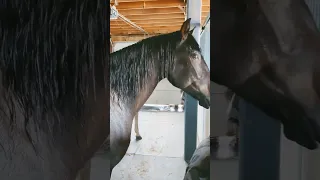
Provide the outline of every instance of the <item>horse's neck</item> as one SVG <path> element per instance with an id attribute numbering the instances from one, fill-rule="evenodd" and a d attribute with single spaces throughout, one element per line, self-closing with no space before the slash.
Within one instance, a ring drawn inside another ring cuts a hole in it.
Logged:
<path id="1" fill-rule="evenodd" d="M 308 43 L 307 39 L 310 40 L 314 39 L 318 32 L 316 25 L 314 22 L 312 15 L 309 11 L 308 7 L 303 0 L 259 0 L 260 5 L 262 10 L 275 33 L 277 37 L 278 42 L 282 51 L 289 54 L 306 46 Z"/>
<path id="2" fill-rule="evenodd" d="M 153 74 L 155 75 L 149 76 L 149 80 L 145 81 L 148 82 L 144 87 L 140 89 L 141 90 L 137 92 L 137 95 L 134 101 L 134 106 L 135 112 L 139 111 L 139 110 L 151 95 L 156 87 L 159 81 L 160 81 L 157 74 Z"/>
<path id="3" fill-rule="evenodd" d="M 144 83 L 143 87 L 138 90 L 134 99 L 134 107 L 135 113 L 139 110 L 151 95 L 159 82 L 163 79 L 167 77 L 168 73 L 168 69 L 170 65 L 169 66 L 170 63 L 165 61 L 171 61 L 171 56 L 172 52 L 167 51 L 164 55 L 159 56 L 159 52 L 154 52 L 148 55 L 151 59 L 145 60 L 150 62 L 152 61 L 154 62 L 152 67 L 149 67 L 149 72 L 153 72 L 143 78 Z M 159 47 L 159 51 L 161 50 L 166 49 L 163 47 Z"/>

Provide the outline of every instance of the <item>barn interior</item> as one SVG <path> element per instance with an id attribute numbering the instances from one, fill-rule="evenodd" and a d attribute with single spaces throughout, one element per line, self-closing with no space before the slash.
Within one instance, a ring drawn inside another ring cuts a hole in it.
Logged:
<path id="1" fill-rule="evenodd" d="M 256 171 L 250 171 L 252 177 L 262 176 L 277 177 L 273 180 L 315 180 L 320 179 L 318 168 L 320 161 L 320 151 L 309 151 L 284 137 L 279 124 L 270 123 L 270 119 L 254 107 L 246 104 L 245 118 L 259 123 L 247 125 L 245 134 L 239 136 L 245 140 L 245 150 L 236 153 L 228 150 L 228 141 L 225 137 L 228 130 L 228 116 L 226 112 L 230 102 L 225 96 L 226 88 L 212 82 L 212 99 L 210 113 L 194 103 L 186 104 L 184 112 L 161 112 L 143 111 L 139 113 L 141 132 L 144 138 L 140 141 L 136 141 L 134 131 L 132 135 L 132 142 L 125 158 L 115 169 L 112 179 L 164 179 L 182 179 L 186 165 L 200 141 L 209 136 L 221 137 L 221 141 L 226 141 L 224 158 L 212 158 L 211 165 L 211 175 L 216 180 L 242 180 L 245 175 L 245 169 L 255 169 Z M 198 39 L 204 54 L 206 62 L 210 66 L 210 1 L 206 0 L 199 1 L 169 0 L 111 0 L 110 5 L 115 11 L 110 17 L 110 34 L 112 47 L 111 51 L 117 51 L 133 44 L 140 40 L 161 34 L 177 31 L 185 19 L 189 17 L 196 19 L 195 24 L 199 22 L 201 29 L 193 35 Z M 179 90 L 171 85 L 167 80 L 163 79 L 145 105 L 163 105 L 180 103 Z M 309 7 L 318 26 L 320 22 L 320 2 L 316 0 L 305 0 Z M 258 129 L 267 136 L 257 139 L 257 132 L 249 129 Z M 166 131 L 154 130 L 161 125 Z M 239 161 L 241 155 L 246 157 Z M 244 180 L 251 180 L 249 177 Z"/>
<path id="2" fill-rule="evenodd" d="M 197 145 L 210 134 L 210 111 L 199 106 L 198 103 L 186 103 L 184 109 L 174 110 L 173 106 L 181 104 L 181 93 L 179 89 L 170 84 L 168 80 L 164 78 L 158 85 L 141 110 L 138 114 L 139 122 L 139 128 L 142 140 L 136 141 L 133 124 L 132 135 L 130 146 L 125 157 L 114 169 L 111 178 L 112 180 L 129 179 L 139 180 L 142 179 L 183 179 L 187 163 L 190 159 Z M 210 56 L 209 52 L 210 46 L 210 33 L 209 24 L 210 0 L 199 1 L 169 0 L 110 0 L 111 11 L 110 20 L 110 34 L 111 52 L 118 51 L 143 39 L 180 30 L 181 26 L 186 18 L 191 17 L 193 26 L 197 28 L 196 32 L 207 64 L 210 65 Z M 186 96 L 187 99 L 195 100 L 193 98 Z"/>

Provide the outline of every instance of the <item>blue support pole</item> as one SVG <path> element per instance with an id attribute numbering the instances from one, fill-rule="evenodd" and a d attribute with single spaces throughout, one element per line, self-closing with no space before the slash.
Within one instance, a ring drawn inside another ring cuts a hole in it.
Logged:
<path id="1" fill-rule="evenodd" d="M 239 180 L 279 180 L 280 176 L 280 146 L 281 130 L 281 126 L 280 122 L 271 118 L 262 112 L 253 105 L 248 103 L 241 99 L 239 108 L 240 114 L 240 143 L 239 176 Z"/>
<path id="2" fill-rule="evenodd" d="M 197 136 L 197 117 L 198 101 L 186 94 L 185 99 L 185 140 L 184 157 L 185 161 L 189 162 L 196 148 Z M 195 28 L 193 32 L 193 35 L 199 44 L 200 44 L 201 20 L 202 4 L 201 0 L 188 0 L 187 3 L 187 18 L 191 18 L 191 25 Z"/>
<path id="3" fill-rule="evenodd" d="M 196 148 L 197 136 L 197 109 L 198 101 L 186 94 L 185 95 L 185 141 L 184 158 L 186 162 L 189 162 Z"/>

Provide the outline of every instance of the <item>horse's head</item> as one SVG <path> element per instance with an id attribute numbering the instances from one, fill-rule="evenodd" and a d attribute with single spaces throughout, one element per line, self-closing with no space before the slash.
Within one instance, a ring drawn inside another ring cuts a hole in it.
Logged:
<path id="1" fill-rule="evenodd" d="M 200 106 L 206 108 L 210 108 L 210 73 L 201 53 L 199 45 L 195 39 L 192 35 L 193 30 L 190 31 L 190 18 L 184 22 L 180 30 L 181 38 L 180 42 L 177 44 L 175 56 L 172 69 L 169 70 L 168 79 L 173 85 L 179 88 L 199 101 Z"/>

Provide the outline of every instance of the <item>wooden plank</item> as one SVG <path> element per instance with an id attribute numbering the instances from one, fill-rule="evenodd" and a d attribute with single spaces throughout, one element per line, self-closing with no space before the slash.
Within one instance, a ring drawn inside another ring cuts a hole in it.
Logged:
<path id="1" fill-rule="evenodd" d="M 158 1 L 156 0 L 116 0 L 118 3 L 127 2 L 133 2 L 146 1 Z M 115 0 L 111 0 L 110 1 L 110 3 L 114 4 L 115 2 Z"/>
<path id="2" fill-rule="evenodd" d="M 165 20 L 161 20 L 149 21 L 145 22 L 141 20 L 137 21 L 131 21 L 135 24 L 139 26 L 170 26 L 174 25 L 181 24 L 186 20 L 182 19 L 179 19 L 175 20 L 173 19 L 172 21 L 168 21 L 167 19 L 167 23 Z M 132 26 L 127 23 L 123 21 L 119 20 L 120 21 L 110 21 L 110 28 L 113 28 L 127 26 Z"/>
<path id="3" fill-rule="evenodd" d="M 165 8 L 158 8 L 140 9 L 125 9 L 119 10 L 119 14 L 120 13 L 125 16 L 130 15 L 138 15 L 155 14 L 166 14 L 179 13 L 183 13 L 183 11 L 177 7 L 169 7 Z"/>
<path id="4" fill-rule="evenodd" d="M 176 22 L 178 20 L 180 21 L 182 19 L 181 16 L 176 16 L 178 17 L 172 16 L 174 17 L 167 16 L 162 17 L 164 18 L 158 17 L 160 18 L 148 19 L 144 19 L 147 20 L 148 22 L 153 21 L 151 22 L 157 24 L 157 22 L 161 22 L 165 20 L 168 21 L 165 23 Z M 123 25 L 124 26 L 128 24 L 126 23 L 120 19 L 117 20 L 111 20 L 110 23 L 111 26 L 121 26 Z M 142 21 L 143 19 L 135 19 L 127 18 L 133 22 L 138 22 L 138 23 Z M 206 16 L 202 16 L 202 21 L 206 19 L 207 15 Z"/>
<path id="5" fill-rule="evenodd" d="M 147 29 L 154 28 L 158 29 L 160 28 L 164 29 L 180 26 L 182 25 L 184 21 L 179 21 L 181 22 L 173 22 L 165 23 L 161 23 L 155 24 L 157 23 L 143 24 L 135 24 L 138 26 L 144 29 L 147 28 Z M 114 30 L 123 29 L 133 29 L 131 28 L 136 29 L 134 28 L 128 24 L 124 24 L 118 25 L 113 24 L 110 26 L 110 30 Z"/>
<path id="6" fill-rule="evenodd" d="M 137 29 L 117 29 L 119 30 L 114 30 L 111 32 L 113 36 L 114 35 L 122 35 L 139 34 L 143 34 L 145 33 Z M 177 31 L 182 27 L 175 27 L 175 28 L 159 29 L 154 28 L 146 29 L 144 30 L 148 32 L 148 34 L 153 34 L 157 33 L 155 34 L 167 33 Z"/>
<path id="7" fill-rule="evenodd" d="M 168 1 L 163 0 L 159 1 L 152 1 L 140 2 L 142 1 L 136 2 L 130 2 L 118 3 L 117 7 L 116 5 L 117 10 L 122 11 L 120 10 L 127 9 L 142 9 L 159 8 L 177 7 L 185 7 L 186 5 L 185 3 L 180 0 L 172 0 Z"/>
<path id="8" fill-rule="evenodd" d="M 140 26 L 144 29 L 153 29 L 151 28 L 160 29 L 158 28 L 165 29 L 172 28 L 181 27 L 182 23 L 178 24 L 165 25 L 161 24 L 149 25 Z M 124 27 L 119 26 L 115 27 L 111 27 L 110 29 L 113 30 L 121 29 L 125 29 L 128 27 Z M 131 29 L 130 27 L 129 29 Z"/>
<path id="9" fill-rule="evenodd" d="M 177 25 L 179 26 L 163 27 L 160 26 L 156 27 L 158 26 L 151 27 L 153 26 L 145 27 L 143 29 L 148 32 L 153 31 L 158 31 L 156 30 L 164 31 L 168 32 L 167 31 L 171 32 L 169 31 L 175 31 L 180 29 L 181 27 L 181 25 Z M 114 33 L 114 32 L 119 31 L 127 31 L 138 30 L 135 28 L 113 28 L 109 30 Z"/>
<path id="10" fill-rule="evenodd" d="M 136 24 L 148 32 L 161 29 L 162 30 L 166 30 L 171 31 L 178 30 L 183 22 L 184 21 L 181 21 L 179 22 L 158 23 L 142 24 Z M 131 31 L 133 31 L 137 29 L 123 22 L 122 23 L 116 24 L 111 24 L 110 29 L 111 33 L 123 32 L 132 33 Z M 205 18 L 203 18 L 202 21 L 202 25 L 204 24 L 205 20 Z"/>
<path id="11" fill-rule="evenodd" d="M 131 21 L 138 26 L 142 27 L 156 27 L 160 26 L 163 27 L 167 27 L 179 25 L 182 25 L 184 21 L 184 19 L 181 20 L 179 19 L 175 21 L 169 21 L 165 22 L 165 20 L 153 21 L 155 22 L 149 21 L 145 22 L 141 21 L 137 22 L 138 21 Z M 131 26 L 130 27 L 132 26 L 124 22 L 120 23 L 121 22 L 110 22 L 110 27 L 111 29 L 116 28 L 127 27 Z M 203 17 L 201 21 L 202 26 L 205 21 L 205 17 Z"/>
<path id="12" fill-rule="evenodd" d="M 146 29 L 144 30 L 148 32 L 148 34 L 162 34 L 174 32 L 174 31 L 178 31 L 181 27 L 182 26 L 177 27 L 164 29 L 158 29 L 154 28 Z M 145 33 L 143 32 L 138 30 L 132 29 L 128 30 L 122 29 L 118 29 L 120 30 L 115 30 L 112 32 L 111 32 L 113 36 L 120 35 L 124 35 L 137 34 L 141 34 L 141 35 Z"/>
<path id="13" fill-rule="evenodd" d="M 111 37 L 116 36 L 126 36 L 134 34 L 137 35 L 144 35 L 144 33 L 140 31 L 134 30 L 132 32 L 131 30 L 129 34 L 128 31 L 117 31 L 117 33 L 111 35 L 114 35 Z"/>
<path id="14" fill-rule="evenodd" d="M 135 35 L 123 36 L 119 35 L 121 36 L 112 36 L 112 38 L 113 42 L 117 43 L 118 42 L 135 41 L 139 41 L 143 39 L 147 39 L 146 38 L 158 35 L 160 34 L 150 34 L 148 35 Z"/>
<path id="15" fill-rule="evenodd" d="M 131 20 L 131 21 L 140 20 L 152 20 L 165 19 L 169 20 L 167 19 L 175 19 L 180 18 L 178 19 L 182 18 L 184 19 L 185 17 L 184 13 L 180 12 L 182 13 L 176 13 L 172 14 L 166 13 L 168 14 L 154 14 L 138 15 L 126 15 L 125 17 Z"/>
<path id="16" fill-rule="evenodd" d="M 136 31 L 132 31 L 132 32 L 128 34 L 127 32 L 117 32 L 117 34 L 113 34 L 112 37 L 115 36 L 123 36 L 138 35 L 142 35 L 157 34 L 164 34 L 174 32 L 176 31 L 160 31 L 156 32 L 158 31 L 152 32 L 152 31 L 147 34 L 141 33 L 143 32 Z"/>
<path id="17" fill-rule="evenodd" d="M 137 20 L 148 20 L 153 19 L 151 20 L 164 19 L 172 19 L 181 18 L 185 18 L 185 16 L 182 12 L 180 13 L 173 13 L 155 14 L 136 15 L 124 15 L 124 16 L 132 21 Z M 202 12 L 202 17 L 207 17 L 208 13 L 209 12 Z M 112 19 L 111 22 L 113 21 Z"/>
<path id="18" fill-rule="evenodd" d="M 130 19 L 132 22 L 139 26 L 142 26 L 146 24 L 149 25 L 153 25 L 160 24 L 164 25 L 171 24 L 182 24 L 185 20 L 185 18 L 180 18 L 178 19 L 166 19 L 150 20 L 132 20 Z M 119 23 L 110 21 L 110 26 L 122 26 Z"/>
<path id="19" fill-rule="evenodd" d="M 177 7 L 168 7 L 166 8 L 157 8 L 139 9 L 125 9 L 119 10 L 119 14 L 120 13 L 125 16 L 132 15 L 144 15 L 151 14 L 149 15 L 160 14 L 172 14 L 177 13 L 179 14 L 185 12 L 183 11 Z M 204 6 L 206 7 L 202 7 L 202 12 L 210 12 L 210 7 Z"/>

